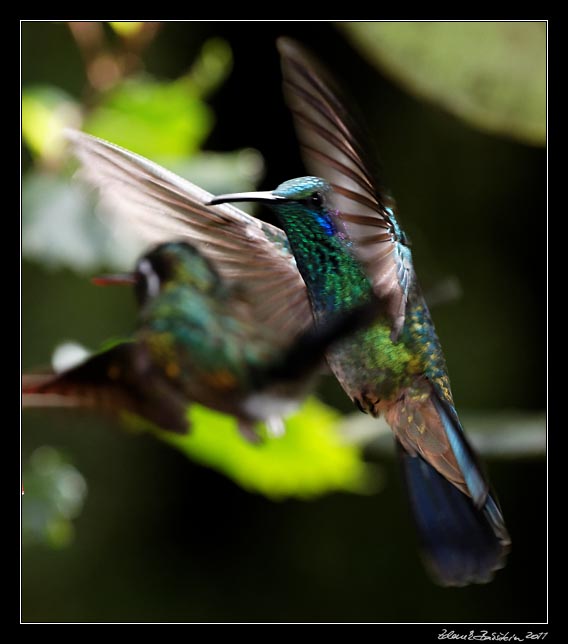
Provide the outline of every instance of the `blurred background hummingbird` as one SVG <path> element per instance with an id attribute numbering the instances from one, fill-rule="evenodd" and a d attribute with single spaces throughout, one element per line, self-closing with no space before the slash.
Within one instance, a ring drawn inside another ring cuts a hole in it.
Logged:
<path id="1" fill-rule="evenodd" d="M 24 378 L 23 394 L 24 406 L 70 406 L 91 407 L 116 414 L 126 410 L 144 417 L 162 429 L 183 433 L 188 430 L 187 407 L 195 402 L 234 416 L 243 435 L 252 442 L 258 438 L 254 428 L 259 421 L 266 422 L 269 430 L 276 434 L 283 430 L 282 418 L 294 411 L 311 387 L 323 360 L 324 353 L 333 342 L 372 322 L 377 312 L 377 301 L 338 315 L 327 325 L 309 328 L 301 333 L 290 344 L 289 337 L 276 332 L 278 325 L 260 325 L 254 316 L 254 309 L 240 290 L 226 285 L 210 262 L 188 243 L 175 241 L 158 245 L 140 259 L 134 273 L 97 278 L 100 283 L 133 283 L 140 310 L 138 327 L 132 338 L 94 355 L 79 365 L 54 375 L 28 376 Z"/>
<path id="2" fill-rule="evenodd" d="M 383 414 L 394 433 L 426 562 L 436 581 L 448 586 L 490 581 L 493 572 L 503 566 L 510 540 L 500 510 L 458 419 L 438 338 L 415 276 L 408 241 L 395 216 L 395 204 L 375 181 L 351 119 L 323 74 L 307 54 L 289 40 L 279 40 L 287 100 L 293 114 L 307 167 L 315 176 L 287 181 L 272 192 L 219 196 L 211 207 L 212 195 L 150 161 L 106 141 L 77 132 L 68 133 L 84 179 L 97 188 L 108 213 L 127 226 L 131 234 L 155 242 L 179 236 L 190 240 L 214 265 L 226 283 L 245 290 L 260 324 L 270 324 L 288 337 L 297 338 L 314 322 L 325 325 L 331 316 L 369 301 L 374 292 L 380 303 L 381 319 L 373 326 L 327 352 L 328 363 L 344 389 L 361 410 L 376 415 Z M 285 232 L 250 216 L 224 201 L 262 201 L 273 207 Z"/>

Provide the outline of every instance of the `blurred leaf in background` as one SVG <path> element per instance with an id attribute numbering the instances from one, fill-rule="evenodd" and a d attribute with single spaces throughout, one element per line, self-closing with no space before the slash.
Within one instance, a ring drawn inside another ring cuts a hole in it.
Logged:
<path id="1" fill-rule="evenodd" d="M 137 245 L 128 251 L 128 238 L 117 243 L 109 228 L 93 215 L 94 199 L 83 186 L 60 174 L 41 171 L 30 171 L 24 179 L 22 198 L 23 217 L 22 228 L 22 248 L 24 256 L 28 259 L 39 262 L 51 268 L 67 267 L 79 272 L 90 273 L 104 266 L 123 268 L 131 267 L 138 254 Z M 122 266 L 123 260 L 128 266 Z"/>
<path id="2" fill-rule="evenodd" d="M 125 21 L 109 21 L 109 26 L 119 35 L 127 38 L 138 34 L 143 27 L 145 22 Z"/>
<path id="3" fill-rule="evenodd" d="M 22 248 L 24 256 L 53 268 L 66 268 L 85 273 L 107 268 L 115 270 L 129 270 L 143 249 L 138 241 L 127 234 L 117 234 L 92 215 L 100 208 L 94 195 L 81 183 L 72 179 L 68 169 L 64 135 L 65 127 L 77 127 L 155 160 L 211 192 L 229 192 L 237 190 L 254 190 L 264 171 L 263 159 L 256 150 L 248 149 L 225 153 L 202 152 L 201 148 L 214 125 L 214 115 L 205 100 L 227 77 L 232 67 L 232 51 L 224 39 L 212 38 L 204 42 L 199 55 L 187 73 L 172 81 L 160 81 L 147 74 L 138 73 L 115 82 L 110 88 L 96 93 L 91 107 L 87 108 L 58 88 L 44 85 L 25 87 L 22 96 L 22 136 L 35 161 L 35 165 L 23 179 L 23 196 Z M 112 29 L 126 39 L 138 36 L 145 23 L 111 23 Z M 120 67 L 118 59 L 113 64 L 106 53 L 91 63 L 98 71 L 102 58 L 114 75 Z M 111 82 L 100 78 L 101 71 L 94 74 L 104 88 Z M 86 30 L 91 34 L 93 27 L 91 23 Z M 82 27 L 77 33 L 85 34 Z"/>
<path id="4" fill-rule="evenodd" d="M 188 416 L 193 430 L 185 436 L 162 432 L 156 433 L 159 438 L 172 445 L 194 460 L 220 471 L 247 490 L 262 494 L 274 500 L 280 500 L 292 497 L 311 499 L 333 491 L 364 493 L 376 492 L 381 486 L 380 469 L 362 462 L 362 448 L 343 440 L 338 430 L 340 413 L 313 397 L 305 401 L 300 410 L 285 420 L 286 433 L 279 437 L 268 437 L 265 430 L 263 444 L 251 445 L 239 435 L 235 418 L 195 405 L 191 407 Z"/>
<path id="5" fill-rule="evenodd" d="M 62 452 L 50 446 L 42 446 L 35 449 L 23 470 L 24 488 L 24 496 L 22 502 L 22 536 L 24 545 L 41 544 L 56 548 L 66 547 L 72 543 L 74 536 L 73 520 L 80 514 L 87 495 L 87 485 L 82 475 Z"/>
<path id="6" fill-rule="evenodd" d="M 39 85 L 25 88 L 22 93 L 22 132 L 23 138 L 34 157 L 46 163 L 50 161 L 56 162 L 63 156 L 65 143 L 62 133 L 65 127 L 78 127 L 81 122 L 81 109 L 79 105 L 70 95 L 56 87 Z"/>
<path id="7" fill-rule="evenodd" d="M 339 23 L 354 44 L 371 62 L 384 70 L 411 92 L 425 97 L 477 127 L 536 145 L 544 145 L 546 137 L 546 23 L 534 21 L 514 22 L 499 21 L 477 22 L 349 22 Z"/>
<path id="8" fill-rule="evenodd" d="M 175 82 L 161 82 L 148 78 L 137 78 L 128 80 L 111 90 L 87 117 L 84 126 L 86 132 L 113 142 L 134 152 L 155 159 L 177 158 L 191 155 L 196 152 L 209 134 L 213 125 L 213 116 L 210 110 L 193 89 L 189 81 L 185 79 Z"/>
<path id="9" fill-rule="evenodd" d="M 264 162 L 262 156 L 257 150 L 250 148 L 245 148 L 234 152 L 221 153 L 205 151 L 186 159 L 170 164 L 170 169 L 199 186 L 204 187 L 213 194 L 219 194 L 225 192 L 248 190 L 253 190 L 258 183 L 264 172 Z"/>

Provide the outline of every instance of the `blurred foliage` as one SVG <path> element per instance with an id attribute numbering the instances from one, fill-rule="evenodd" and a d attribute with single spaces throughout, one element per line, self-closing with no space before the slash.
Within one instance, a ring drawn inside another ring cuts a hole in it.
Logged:
<path id="1" fill-rule="evenodd" d="M 77 126 L 80 122 L 80 109 L 78 104 L 65 92 L 57 88 L 49 86 L 33 86 L 24 89 L 22 93 L 22 135 L 33 155 L 47 161 L 59 159 L 63 155 L 65 143 L 62 134 L 64 128 L 70 126 Z"/>
<path id="2" fill-rule="evenodd" d="M 199 148 L 210 132 L 213 124 L 213 117 L 208 107 L 193 90 L 188 80 L 184 78 L 177 82 L 158 82 L 152 79 L 137 78 L 129 80 L 111 90 L 87 117 L 83 128 L 86 132 L 110 141 L 135 152 L 151 158 L 177 158 L 192 154 Z"/>
<path id="3" fill-rule="evenodd" d="M 114 21 L 108 23 L 113 30 L 119 35 L 123 37 L 131 37 L 139 33 L 145 23 L 141 22 Z"/>
<path id="4" fill-rule="evenodd" d="M 24 492 L 22 500 L 22 537 L 24 545 L 37 544 L 49 545 L 54 548 L 61 548 L 71 544 L 74 537 L 74 529 L 72 521 L 80 514 L 87 494 L 87 485 L 83 477 L 61 451 L 49 446 L 42 446 L 34 450 L 27 465 L 23 469 Z"/>
<path id="5" fill-rule="evenodd" d="M 210 38 L 203 45 L 199 57 L 193 64 L 187 74 L 187 80 L 195 90 L 202 96 L 207 96 L 216 90 L 226 79 L 229 75 L 232 68 L 232 52 L 230 47 L 226 41 L 220 38 Z"/>
<path id="6" fill-rule="evenodd" d="M 233 152 L 220 153 L 205 151 L 188 158 L 169 164 L 169 169 L 190 180 L 194 183 L 214 194 L 233 192 L 245 190 L 253 190 L 257 185 L 264 172 L 264 162 L 262 156 L 257 150 L 250 148 L 246 148 Z"/>
<path id="7" fill-rule="evenodd" d="M 276 500 L 294 497 L 309 499 L 334 491 L 366 493 L 377 491 L 380 483 L 379 469 L 363 463 L 361 447 L 343 441 L 337 429 L 340 413 L 312 397 L 305 401 L 300 410 L 285 420 L 285 435 L 271 438 L 261 424 L 262 443 L 253 445 L 240 436 L 235 418 L 193 404 L 189 411 L 190 433 L 184 436 L 162 432 L 154 432 L 158 437 L 196 461 L 220 471 L 249 491 L 259 493 Z"/>
<path id="8" fill-rule="evenodd" d="M 23 181 L 22 200 L 23 215 L 22 222 L 22 250 L 25 257 L 42 263 L 52 268 L 67 267 L 80 271 L 89 272 L 108 266 L 114 266 L 124 255 L 124 244 L 116 243 L 110 231 L 93 214 L 93 200 L 84 187 L 64 176 L 43 171 L 30 171 Z"/>
<path id="9" fill-rule="evenodd" d="M 223 153 L 202 152 L 201 148 L 213 125 L 213 113 L 203 98 L 225 79 L 232 66 L 231 50 L 224 40 L 213 38 L 205 42 L 197 59 L 186 74 L 173 81 L 159 81 L 146 74 L 127 78 L 110 89 L 99 93 L 89 110 L 58 88 L 41 86 L 24 87 L 22 98 L 22 132 L 24 140 L 37 163 L 24 177 L 23 193 L 22 247 L 24 256 L 54 268 L 67 267 L 80 272 L 91 272 L 105 268 L 124 270 L 130 268 L 141 252 L 138 241 L 125 234 L 119 237 L 92 214 L 97 210 L 96 197 L 82 183 L 72 181 L 67 170 L 63 129 L 82 125 L 82 129 L 155 160 L 211 192 L 254 190 L 264 170 L 262 157 L 256 150 L 246 149 Z"/>
<path id="10" fill-rule="evenodd" d="M 516 138 L 533 144 L 544 145 L 546 138 L 546 23 L 542 21 L 514 22 L 411 22 L 350 22 L 340 23 L 353 42 L 370 61 L 382 68 L 410 91 L 423 96 L 442 106 L 453 114 L 482 129 Z"/>

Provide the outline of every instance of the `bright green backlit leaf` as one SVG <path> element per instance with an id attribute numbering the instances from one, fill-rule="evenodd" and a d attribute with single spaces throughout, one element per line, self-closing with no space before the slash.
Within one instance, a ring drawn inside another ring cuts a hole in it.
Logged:
<path id="1" fill-rule="evenodd" d="M 254 446 L 241 437 L 234 418 L 194 404 L 188 414 L 192 430 L 185 436 L 152 430 L 157 437 L 178 449 L 191 459 L 223 473 L 245 489 L 278 500 L 290 497 L 311 498 L 334 491 L 344 491 L 364 493 L 376 490 L 378 484 L 377 471 L 363 462 L 360 448 L 343 442 L 337 430 L 339 412 L 310 397 L 295 415 L 287 419 L 285 436 L 276 438 L 268 437 L 260 444 Z M 147 429 L 149 425 L 130 415 L 127 423 L 135 429 Z"/>
<path id="2" fill-rule="evenodd" d="M 80 109 L 71 97 L 62 91 L 52 87 L 35 86 L 24 89 L 22 95 L 22 135 L 27 146 L 35 156 L 48 160 L 55 160 L 61 157 L 65 148 L 65 141 L 61 133 L 65 127 L 77 127 L 80 123 Z"/>
<path id="3" fill-rule="evenodd" d="M 118 22 L 110 22 L 108 23 L 115 32 L 119 35 L 126 38 L 136 35 L 142 28 L 144 24 L 143 22 L 134 22 L 120 21 Z"/>
<path id="4" fill-rule="evenodd" d="M 412 92 L 433 101 L 476 127 L 534 144 L 544 145 L 546 134 L 546 23 L 530 22 L 351 22 L 339 23 L 356 45 L 370 61 L 383 69 Z"/>
<path id="5" fill-rule="evenodd" d="M 213 116 L 207 105 L 202 102 L 185 78 L 175 82 L 160 82 L 147 78 L 130 79 L 109 92 L 86 120 L 84 130 L 89 133 L 114 142 L 128 149 L 153 159 L 172 158 L 182 158 L 190 155 L 198 149 L 210 132 L 213 124 Z"/>

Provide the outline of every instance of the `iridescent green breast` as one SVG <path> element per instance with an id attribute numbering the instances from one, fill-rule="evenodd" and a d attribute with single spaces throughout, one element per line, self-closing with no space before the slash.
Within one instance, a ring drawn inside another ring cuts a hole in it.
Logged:
<path id="1" fill-rule="evenodd" d="M 309 295 L 316 318 L 340 311 L 349 309 L 368 300 L 371 294 L 371 286 L 359 263 L 349 251 L 347 246 L 337 235 L 333 214 L 310 209 L 302 204 L 293 202 L 278 207 L 278 215 L 283 221 L 298 268 L 308 288 Z"/>

